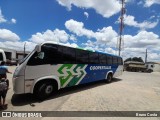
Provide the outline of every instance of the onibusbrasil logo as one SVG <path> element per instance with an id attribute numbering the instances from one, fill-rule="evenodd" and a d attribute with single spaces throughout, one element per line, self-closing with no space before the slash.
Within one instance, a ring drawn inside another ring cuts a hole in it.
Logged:
<path id="1" fill-rule="evenodd" d="M 59 75 L 60 73 L 59 80 L 60 78 L 61 87 L 63 88 L 67 86 L 71 86 L 78 85 L 85 76 L 86 74 L 85 68 L 88 66 L 84 64 L 64 64 L 62 65 L 61 65 L 57 68 L 59 68 L 58 71 Z"/>

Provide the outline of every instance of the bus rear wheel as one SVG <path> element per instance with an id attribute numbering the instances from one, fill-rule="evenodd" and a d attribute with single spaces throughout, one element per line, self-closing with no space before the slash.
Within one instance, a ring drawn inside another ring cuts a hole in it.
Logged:
<path id="1" fill-rule="evenodd" d="M 107 76 L 107 77 L 106 81 L 105 79 L 106 83 L 110 83 L 112 80 L 112 74 L 110 72 Z"/>
<path id="2" fill-rule="evenodd" d="M 40 84 L 36 87 L 35 94 L 38 99 L 43 100 L 47 98 L 52 95 L 55 90 L 55 89 L 54 85 L 50 82 L 44 82 Z"/>

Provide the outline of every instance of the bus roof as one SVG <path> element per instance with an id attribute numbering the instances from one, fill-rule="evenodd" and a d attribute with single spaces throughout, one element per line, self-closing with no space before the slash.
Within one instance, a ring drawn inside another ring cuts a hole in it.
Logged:
<path id="1" fill-rule="evenodd" d="M 41 46 L 48 43 L 51 44 L 55 44 L 68 47 L 73 48 L 79 49 L 87 51 L 101 53 L 102 54 L 106 54 L 110 56 L 120 57 L 121 58 L 120 56 L 107 53 L 93 50 L 89 49 L 87 49 L 79 47 L 68 45 L 61 43 L 50 41 L 45 42 L 41 43 Z"/>
<path id="2" fill-rule="evenodd" d="M 0 49 L 0 52 L 4 52 L 4 50 L 2 49 Z"/>

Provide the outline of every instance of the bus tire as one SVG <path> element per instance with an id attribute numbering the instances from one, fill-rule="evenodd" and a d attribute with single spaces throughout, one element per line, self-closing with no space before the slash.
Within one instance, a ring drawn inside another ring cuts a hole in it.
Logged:
<path id="1" fill-rule="evenodd" d="M 149 73 L 153 72 L 153 70 L 149 69 L 146 71 Z"/>
<path id="2" fill-rule="evenodd" d="M 47 98 L 52 95 L 55 89 L 54 85 L 50 82 L 43 82 L 39 84 L 38 84 L 35 90 L 36 99 L 37 98 L 41 100 L 43 100 Z"/>
<path id="3" fill-rule="evenodd" d="M 111 83 L 113 75 L 112 77 L 112 73 L 110 73 L 107 75 L 107 79 L 106 80 L 105 79 L 106 83 Z"/>

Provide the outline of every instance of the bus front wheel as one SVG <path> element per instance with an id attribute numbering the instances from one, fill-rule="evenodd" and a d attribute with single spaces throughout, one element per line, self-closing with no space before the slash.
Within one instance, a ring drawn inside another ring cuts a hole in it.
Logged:
<path id="1" fill-rule="evenodd" d="M 50 82 L 45 82 L 41 83 L 36 87 L 35 94 L 38 99 L 42 100 L 48 98 L 54 91 L 54 85 Z"/>
<path id="2" fill-rule="evenodd" d="M 107 76 L 107 77 L 106 81 L 105 79 L 106 83 L 110 83 L 112 80 L 112 74 L 110 72 Z"/>

